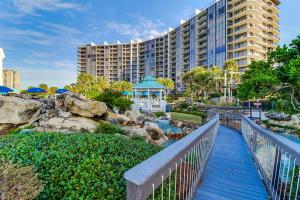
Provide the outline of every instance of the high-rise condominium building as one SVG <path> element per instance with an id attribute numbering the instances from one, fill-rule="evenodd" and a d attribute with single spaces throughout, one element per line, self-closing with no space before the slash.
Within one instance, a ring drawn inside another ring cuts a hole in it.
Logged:
<path id="1" fill-rule="evenodd" d="M 147 75 L 158 77 L 172 78 L 175 83 L 177 92 L 185 89 L 181 79 L 183 73 L 197 66 L 204 66 L 208 67 L 215 66 L 223 67 L 225 61 L 229 59 L 235 59 L 241 71 L 245 70 L 252 60 L 266 60 L 267 53 L 276 48 L 279 41 L 279 0 L 219 0 L 214 2 L 206 8 L 201 10 L 196 10 L 196 14 L 188 20 L 182 20 L 179 26 L 174 29 L 170 28 L 167 32 L 156 38 L 142 41 L 133 41 L 124 44 L 119 42 L 112 44 L 105 43 L 99 45 L 93 44 L 78 46 L 78 72 L 90 74 L 94 76 L 105 76 L 111 81 L 125 80 L 135 83 L 139 82 Z"/>
<path id="2" fill-rule="evenodd" d="M 10 88 L 16 89 L 20 89 L 20 75 L 18 71 L 8 69 L 4 69 L 3 72 L 3 85 Z"/>
<path id="3" fill-rule="evenodd" d="M 0 48 L 0 86 L 4 85 L 3 84 L 3 61 L 5 57 L 5 56 L 4 52 L 2 48 Z"/>

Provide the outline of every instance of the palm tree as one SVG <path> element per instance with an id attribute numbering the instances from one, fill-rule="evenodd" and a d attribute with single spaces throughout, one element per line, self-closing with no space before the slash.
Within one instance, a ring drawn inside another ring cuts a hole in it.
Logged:
<path id="1" fill-rule="evenodd" d="M 214 67 L 210 68 L 210 73 L 211 71 L 213 78 L 214 76 L 215 84 L 216 92 L 219 93 L 221 93 L 222 84 L 223 84 L 224 75 L 223 71 L 220 67 L 216 66 L 212 66 Z"/>
<path id="2" fill-rule="evenodd" d="M 229 73 L 230 77 L 228 82 L 229 90 L 229 96 L 232 96 L 232 92 L 235 86 L 239 81 L 239 69 L 237 64 L 235 60 L 233 59 L 226 61 L 224 65 L 225 70 Z M 226 84 L 227 86 L 227 83 Z"/>
<path id="3" fill-rule="evenodd" d="M 193 101 L 193 88 L 192 90 L 193 86 L 193 78 L 194 72 L 195 71 L 191 70 L 187 72 L 183 75 L 184 76 L 182 78 L 183 82 L 187 84 L 189 88 L 190 94 L 190 100 Z"/>
<path id="4" fill-rule="evenodd" d="M 175 86 L 174 81 L 172 79 L 168 78 L 158 78 L 156 81 L 161 84 L 167 88 L 167 93 L 168 95 L 170 91 L 174 90 Z"/>
<path id="5" fill-rule="evenodd" d="M 133 86 L 133 84 L 129 82 L 125 81 L 116 81 L 118 82 L 114 82 L 112 85 L 112 89 L 119 92 L 130 91 L 132 90 Z"/>

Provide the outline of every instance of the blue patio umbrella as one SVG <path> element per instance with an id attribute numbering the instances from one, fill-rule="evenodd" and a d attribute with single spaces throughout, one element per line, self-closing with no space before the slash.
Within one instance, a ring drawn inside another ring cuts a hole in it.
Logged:
<path id="1" fill-rule="evenodd" d="M 57 94 L 63 94 L 69 92 L 69 90 L 62 88 L 64 89 L 58 89 L 54 92 Z"/>
<path id="2" fill-rule="evenodd" d="M 35 87 L 33 88 L 31 88 L 26 91 L 28 93 L 46 93 L 46 91 L 44 89 Z"/>
<path id="3" fill-rule="evenodd" d="M 13 90 L 5 86 L 0 86 L 0 93 L 3 94 L 8 94 L 9 92 L 13 92 Z"/>

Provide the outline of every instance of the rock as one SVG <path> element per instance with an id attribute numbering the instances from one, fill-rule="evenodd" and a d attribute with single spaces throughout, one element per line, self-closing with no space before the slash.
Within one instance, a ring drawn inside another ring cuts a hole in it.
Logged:
<path id="1" fill-rule="evenodd" d="M 102 102 L 94 101 L 89 100 L 76 97 L 75 96 L 67 95 L 65 98 L 64 104 L 66 108 L 68 108 L 71 113 L 74 114 L 84 117 L 91 118 L 95 117 L 99 117 L 106 113 L 107 112 L 107 108 L 106 104 Z"/>
<path id="2" fill-rule="evenodd" d="M 24 99 L 17 97 L 7 96 L 9 97 L 0 97 L 0 124 L 11 124 L 16 125 L 25 124 L 29 122 L 30 120 L 41 107 L 42 103 L 38 101 L 29 99 Z"/>
<path id="3" fill-rule="evenodd" d="M 176 127 L 181 128 L 183 126 L 183 122 L 179 121 L 176 122 Z"/>
<path id="4" fill-rule="evenodd" d="M 125 115 L 119 114 L 118 114 L 111 112 L 107 112 L 107 121 L 111 122 L 112 123 L 118 123 L 123 124 L 127 123 L 131 121 L 132 120 Z"/>
<path id="5" fill-rule="evenodd" d="M 72 115 L 71 114 L 70 112 L 66 112 L 60 109 L 58 111 L 58 117 L 67 118 L 68 118 Z"/>
<path id="6" fill-rule="evenodd" d="M 17 125 L 9 124 L 0 124 L 0 135 L 5 134 L 11 130 L 12 130 L 18 127 Z"/>
<path id="7" fill-rule="evenodd" d="M 73 117 L 69 118 L 55 117 L 44 121 L 44 120 L 39 123 L 39 128 L 38 126 L 35 130 L 39 131 L 52 132 L 68 132 L 66 133 L 73 132 L 94 132 L 99 124 L 95 121 L 87 118 L 79 117 Z"/>
<path id="8" fill-rule="evenodd" d="M 145 121 L 145 117 L 140 113 L 141 112 L 137 110 L 135 111 L 126 111 L 125 114 L 128 118 L 130 118 L 131 121 L 134 121 L 139 124 L 144 122 Z"/>
<path id="9" fill-rule="evenodd" d="M 146 129 L 138 127 L 122 127 L 122 128 L 129 137 L 145 137 L 145 139 L 148 135 L 148 133 Z M 150 138 L 152 137 L 150 136 L 149 136 Z"/>
<path id="10" fill-rule="evenodd" d="M 40 101 L 43 105 L 46 110 L 50 110 L 55 109 L 55 99 L 51 98 L 42 98 L 37 100 Z"/>
<path id="11" fill-rule="evenodd" d="M 152 139 L 157 140 L 164 136 L 164 133 L 159 127 L 156 123 L 150 122 L 146 122 L 144 126 L 144 128 L 149 134 L 152 138 Z"/>
<path id="12" fill-rule="evenodd" d="M 266 117 L 273 120 L 280 121 L 287 121 L 291 120 L 291 116 L 287 114 L 283 113 L 279 113 L 273 112 L 275 113 L 269 113 L 265 114 Z"/>
<path id="13" fill-rule="evenodd" d="M 153 141 L 155 145 L 161 146 L 168 141 L 168 138 L 165 136 L 161 137 L 160 139 L 156 140 Z"/>
<path id="14" fill-rule="evenodd" d="M 269 123 L 275 125 L 281 126 L 285 126 L 293 128 L 300 129 L 300 114 L 296 114 L 291 116 L 289 121 L 283 120 L 285 121 L 271 120 L 273 119 L 268 120 Z"/>

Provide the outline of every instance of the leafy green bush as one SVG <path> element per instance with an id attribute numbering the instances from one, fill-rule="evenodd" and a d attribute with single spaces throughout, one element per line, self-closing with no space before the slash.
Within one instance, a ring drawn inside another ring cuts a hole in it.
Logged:
<path id="1" fill-rule="evenodd" d="M 100 122 L 96 129 L 95 133 L 100 134 L 119 134 L 124 135 L 125 131 L 120 127 L 116 125 L 105 122 Z"/>
<path id="2" fill-rule="evenodd" d="M 131 104 L 133 103 L 132 101 L 123 97 L 120 97 L 115 99 L 114 98 L 113 103 L 114 107 L 116 107 L 123 111 L 127 110 L 131 108 Z"/>
<path id="3" fill-rule="evenodd" d="M 275 103 L 275 110 L 279 112 L 283 112 L 289 114 L 295 114 L 298 113 L 294 111 L 296 110 L 294 110 L 292 105 L 290 101 L 285 99 L 278 99 Z"/>
<path id="4" fill-rule="evenodd" d="M 104 102 L 110 109 L 113 109 L 115 107 L 119 108 L 120 110 L 124 110 L 129 109 L 132 103 L 133 102 L 128 99 L 127 99 L 123 96 L 121 92 L 110 90 L 105 90 L 95 98 L 94 99 L 98 101 Z"/>
<path id="5" fill-rule="evenodd" d="M 218 93 L 213 93 L 209 94 L 209 99 L 213 98 L 217 98 L 222 96 L 222 94 Z"/>
<path id="6" fill-rule="evenodd" d="M 33 199 L 39 195 L 39 194 L 43 189 L 43 182 L 38 179 L 38 175 L 36 174 L 31 166 L 23 167 L 19 167 L 19 166 L 7 163 L 0 163 L 0 199 L 4 200 L 8 200 L 21 199 L 28 200 Z"/>
<path id="7" fill-rule="evenodd" d="M 40 179 L 45 182 L 44 189 L 36 199 L 107 199 L 105 200 L 126 199 L 126 183 L 123 177 L 124 172 L 148 158 L 159 151 L 159 148 L 142 141 L 127 139 L 121 136 L 93 134 L 83 134 L 79 133 L 75 134 L 47 133 L 35 133 L 28 135 L 17 134 L 6 137 L 0 139 L 0 160 L 8 161 L 23 166 L 34 166 L 35 171 L 40 174 Z"/>
<path id="8" fill-rule="evenodd" d="M 155 112 L 154 114 L 155 114 L 157 118 L 158 116 L 158 118 L 162 116 L 165 116 L 165 113 L 163 112 Z"/>

